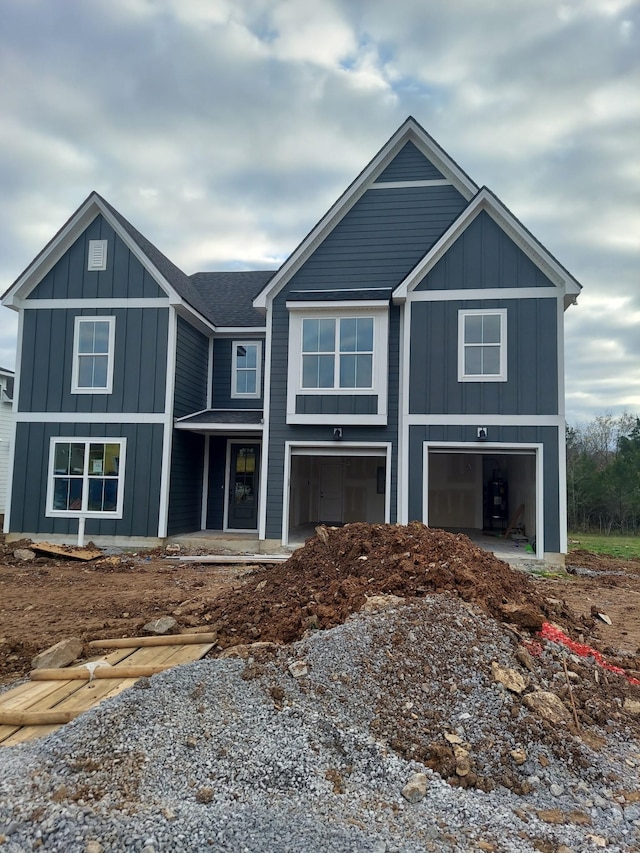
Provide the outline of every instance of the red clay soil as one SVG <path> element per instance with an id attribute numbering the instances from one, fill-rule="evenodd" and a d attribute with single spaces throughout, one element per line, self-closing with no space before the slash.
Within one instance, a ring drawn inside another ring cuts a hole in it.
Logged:
<path id="1" fill-rule="evenodd" d="M 344 622 L 349 615 L 359 610 L 367 598 L 375 595 L 388 594 L 409 598 L 448 591 L 479 606 L 492 616 L 533 631 L 538 630 L 546 618 L 570 620 L 572 615 L 562 608 L 553 610 L 528 576 L 512 569 L 493 555 L 477 547 L 464 534 L 453 534 L 415 522 L 406 526 L 356 523 L 339 528 L 318 527 L 318 535 L 312 538 L 284 564 L 265 569 L 255 581 L 253 576 L 242 589 L 222 593 L 211 606 L 210 614 L 219 632 L 219 644 L 224 647 L 238 643 L 259 641 L 290 642 L 299 638 L 309 629 L 327 629 Z"/>

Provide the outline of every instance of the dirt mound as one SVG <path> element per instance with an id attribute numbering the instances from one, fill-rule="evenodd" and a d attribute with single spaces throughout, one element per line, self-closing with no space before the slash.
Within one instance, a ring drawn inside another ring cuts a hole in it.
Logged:
<path id="1" fill-rule="evenodd" d="M 317 533 L 283 565 L 270 567 L 250 580 L 242 589 L 222 594 L 211 606 L 210 615 L 219 631 L 219 642 L 222 647 L 242 642 L 264 641 L 289 642 L 298 639 L 309 629 L 327 629 L 344 622 L 349 615 L 361 609 L 367 598 L 384 593 L 411 598 L 447 591 L 477 605 L 494 617 L 534 631 L 539 629 L 550 613 L 546 600 L 536 592 L 533 582 L 524 574 L 516 572 L 493 555 L 477 547 L 463 534 L 452 534 L 415 522 L 406 526 L 356 523 L 339 528 L 317 527 Z"/>

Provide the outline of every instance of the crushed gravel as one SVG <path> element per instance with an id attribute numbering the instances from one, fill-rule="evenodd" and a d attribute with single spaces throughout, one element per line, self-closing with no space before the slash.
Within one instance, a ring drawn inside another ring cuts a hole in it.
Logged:
<path id="1" fill-rule="evenodd" d="M 405 601 L 389 598 L 327 630 L 315 630 L 290 645 L 263 644 L 237 650 L 246 657 L 203 660 L 144 680 L 44 739 L 0 750 L 0 848 L 7 853 L 37 849 L 49 851 L 292 851 L 515 851 L 634 851 L 640 847 L 640 743 L 635 722 L 612 692 L 600 704 L 593 660 L 573 660 L 560 648 L 546 642 L 530 656 L 520 633 L 489 616 L 480 606 L 448 591 Z M 563 702 L 567 719 L 552 724 L 527 708 L 522 698 L 537 690 L 555 693 Z M 493 679 L 492 662 L 521 674 L 528 684 L 521 696 Z M 592 695 L 592 716 L 577 729 L 571 719 L 571 696 L 583 693 L 581 712 Z M 411 803 L 401 793 L 414 774 L 424 774 L 426 796 Z"/>

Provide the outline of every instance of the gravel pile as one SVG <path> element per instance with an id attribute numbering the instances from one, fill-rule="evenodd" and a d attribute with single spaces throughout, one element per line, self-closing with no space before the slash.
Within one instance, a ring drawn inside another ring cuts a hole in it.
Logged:
<path id="1" fill-rule="evenodd" d="M 236 652 L 240 657 L 200 661 L 145 680 L 42 740 L 0 751 L 0 844 L 3 853 L 40 849 L 50 851 L 277 851 L 518 851 L 632 851 L 640 848 L 640 741 L 621 700 L 591 725 L 576 728 L 571 715 L 572 690 L 597 692 L 594 661 L 573 660 L 552 644 L 528 654 L 519 635 L 488 616 L 479 607 L 447 592 L 408 602 L 372 599 L 364 610 L 329 630 L 319 630 L 290 645 L 257 644 Z M 525 696 L 554 693 L 562 704 L 559 723 L 527 707 Z"/>

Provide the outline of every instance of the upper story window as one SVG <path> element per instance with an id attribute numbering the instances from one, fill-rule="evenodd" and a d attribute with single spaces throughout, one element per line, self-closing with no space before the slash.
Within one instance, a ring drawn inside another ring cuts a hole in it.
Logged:
<path id="1" fill-rule="evenodd" d="M 458 357 L 458 381 L 507 381 L 507 309 L 476 309 L 474 310 L 462 310 L 458 312 L 459 334 Z"/>
<path id="2" fill-rule="evenodd" d="M 234 341 L 232 345 L 232 379 L 231 398 L 260 398 L 262 343 L 258 341 Z"/>
<path id="3" fill-rule="evenodd" d="M 107 239 L 100 240 L 89 240 L 87 267 L 88 271 L 102 271 L 106 270 L 107 258 Z"/>
<path id="4" fill-rule="evenodd" d="M 302 318 L 302 377 L 301 388 L 306 389 L 347 389 L 362 388 L 371 389 L 373 382 L 374 323 L 373 317 L 334 317 L 330 318 Z"/>
<path id="5" fill-rule="evenodd" d="M 112 389 L 115 333 L 115 317 L 75 317 L 72 380 L 72 393 L 111 393 Z"/>
<path id="6" fill-rule="evenodd" d="M 110 439 L 56 438 L 51 438 L 47 498 L 47 516 L 88 516 L 121 518 L 124 487 L 124 471 L 126 444 L 126 438 Z"/>

